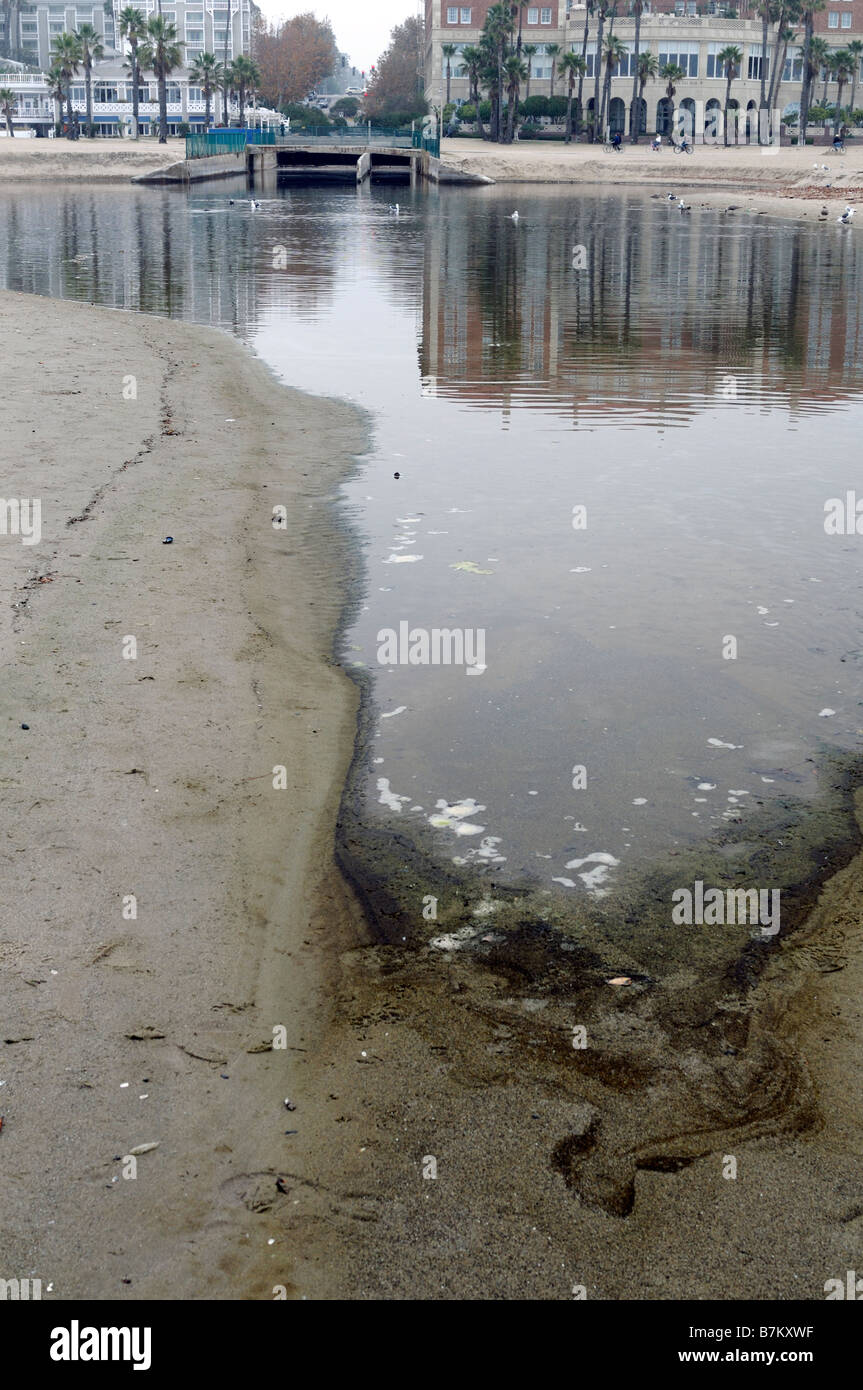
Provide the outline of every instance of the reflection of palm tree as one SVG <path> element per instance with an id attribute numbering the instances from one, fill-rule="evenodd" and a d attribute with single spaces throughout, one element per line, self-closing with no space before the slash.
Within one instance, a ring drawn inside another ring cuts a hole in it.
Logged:
<path id="1" fill-rule="evenodd" d="M 572 142 L 572 107 L 576 74 L 583 76 L 587 68 L 586 60 L 579 54 L 569 52 L 564 54 L 560 64 L 560 71 L 565 77 L 567 88 L 566 143 Z"/>
<path id="2" fill-rule="evenodd" d="M 721 50 L 716 58 L 716 62 L 724 72 L 726 80 L 726 87 L 724 113 L 724 144 L 727 148 L 729 142 L 728 137 L 731 85 L 735 76 L 739 75 L 743 54 L 739 47 L 732 45 L 728 45 Z"/>

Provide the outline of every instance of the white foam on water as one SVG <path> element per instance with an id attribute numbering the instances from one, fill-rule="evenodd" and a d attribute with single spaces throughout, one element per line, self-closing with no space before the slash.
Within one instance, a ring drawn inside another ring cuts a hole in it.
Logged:
<path id="1" fill-rule="evenodd" d="M 400 706 L 391 711 L 382 713 L 380 717 L 382 719 L 386 719 L 394 717 L 406 711 L 407 707 L 405 706 Z"/>
<path id="2" fill-rule="evenodd" d="M 712 746 L 727 749 L 736 750 L 742 748 L 744 745 L 735 745 L 732 743 L 727 743 L 715 738 L 708 738 L 707 743 Z"/>
<path id="3" fill-rule="evenodd" d="M 381 563 L 387 564 L 400 563 L 412 563 L 421 561 L 424 557 L 417 554 L 404 554 L 402 555 L 393 553 Z"/>
<path id="4" fill-rule="evenodd" d="M 819 712 L 819 717 L 828 717 L 832 716 L 836 714 L 836 710 L 826 707 Z"/>
<path id="5" fill-rule="evenodd" d="M 713 784 L 706 782 L 701 782 L 697 785 L 699 790 L 711 790 L 716 789 L 717 784 Z"/>
<path id="6" fill-rule="evenodd" d="M 381 777 L 377 779 L 377 789 L 379 793 L 379 803 L 387 806 L 391 811 L 400 812 L 403 804 L 408 802 L 412 799 L 407 796 L 400 796 L 391 790 L 389 779 Z"/>

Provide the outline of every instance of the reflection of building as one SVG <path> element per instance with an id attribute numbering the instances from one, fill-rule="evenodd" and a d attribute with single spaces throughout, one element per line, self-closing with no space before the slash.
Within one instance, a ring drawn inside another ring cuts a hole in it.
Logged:
<path id="1" fill-rule="evenodd" d="M 514 230 L 503 206 L 497 219 L 471 219 L 468 208 L 448 201 L 446 217 L 429 227 L 426 243 L 421 369 L 425 391 L 485 408 L 534 407 L 588 420 L 594 414 L 618 414 L 683 422 L 717 399 L 769 395 L 790 408 L 806 409 L 844 399 L 863 390 L 863 260 L 850 242 L 837 255 L 827 240 L 813 240 L 807 228 L 785 227 L 781 235 L 695 235 L 692 221 L 637 196 L 616 208 L 614 224 L 607 220 L 606 199 L 533 201 L 529 228 Z M 584 247 L 584 257 L 573 258 L 573 246 Z"/>
<path id="2" fill-rule="evenodd" d="M 752 4 L 737 5 L 740 18 L 724 17 L 735 6 L 716 0 L 645 0 L 640 42 L 641 51 L 650 50 L 660 61 L 677 63 L 687 74 L 677 85 L 676 102 L 694 116 L 697 101 L 709 110 L 723 107 L 725 79 L 715 60 L 726 45 L 737 45 L 743 52 L 742 70 L 733 83 L 732 103 L 742 111 L 758 109 L 762 58 L 762 23 Z M 586 7 L 567 0 L 550 0 L 549 4 L 525 5 L 522 9 L 522 40 L 538 50 L 531 58 L 531 95 L 551 95 L 552 56 L 546 52 L 547 44 L 559 45 L 561 52 L 582 52 Z M 454 44 L 458 50 L 478 42 L 491 0 L 455 6 L 444 0 L 426 0 L 426 97 L 431 104 L 441 106 L 446 94 L 446 59 L 442 51 L 443 44 Z M 614 32 L 630 51 L 612 78 L 610 128 L 624 130 L 632 97 L 634 66 L 634 21 L 630 15 L 616 15 L 613 22 Z M 835 49 L 846 46 L 849 40 L 863 37 L 863 0 L 826 0 L 826 10 L 815 15 L 815 27 Z M 788 46 L 776 106 L 781 112 L 798 107 L 802 66 L 802 43 Z M 670 127 L 663 80 L 647 82 L 641 116 L 643 129 L 665 131 Z M 597 17 L 590 18 L 586 55 L 588 70 L 584 86 L 585 121 L 592 115 Z M 469 85 L 457 56 L 450 59 L 452 100 L 468 100 Z M 823 73 L 813 87 L 820 101 L 826 77 L 828 101 L 836 101 L 837 86 Z M 769 81 L 776 26 L 770 23 L 766 77 Z M 564 80 L 556 77 L 554 95 L 565 95 Z M 858 79 L 863 80 L 863 68 L 858 68 Z M 843 97 L 851 95 L 847 83 Z"/>

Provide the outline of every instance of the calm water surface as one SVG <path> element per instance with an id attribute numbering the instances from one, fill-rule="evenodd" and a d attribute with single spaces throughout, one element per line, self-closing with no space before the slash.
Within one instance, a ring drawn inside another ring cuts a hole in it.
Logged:
<path id="1" fill-rule="evenodd" d="M 373 442 L 340 502 L 364 548 L 367 590 L 343 645 L 344 663 L 372 673 L 377 714 L 367 776 L 367 815 L 403 829 L 432 826 L 441 858 L 492 866 L 497 877 L 555 882 L 564 894 L 607 893 L 621 870 L 743 818 L 757 800 L 814 793 L 818 751 L 861 744 L 861 537 L 825 534 L 824 502 L 859 487 L 863 373 L 863 253 L 860 232 L 697 208 L 687 217 L 649 194 L 525 188 L 460 190 L 269 188 L 258 213 L 229 205 L 225 183 L 194 190 L 0 189 L 0 285 L 215 324 L 248 342 L 291 386 L 354 400 L 373 414 Z M 469 676 L 464 667 L 380 663 L 378 632 L 408 628 L 483 630 L 486 670 Z"/>

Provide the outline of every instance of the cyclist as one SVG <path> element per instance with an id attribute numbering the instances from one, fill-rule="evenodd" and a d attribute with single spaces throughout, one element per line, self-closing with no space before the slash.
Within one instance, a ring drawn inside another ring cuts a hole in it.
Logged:
<path id="1" fill-rule="evenodd" d="M 844 152 L 844 136 L 843 131 L 837 130 L 833 138 L 833 149 L 835 153 Z"/>
<path id="2" fill-rule="evenodd" d="M 616 152 L 619 152 L 621 148 L 621 133 L 617 130 L 613 136 L 611 141 L 612 147 Z"/>

